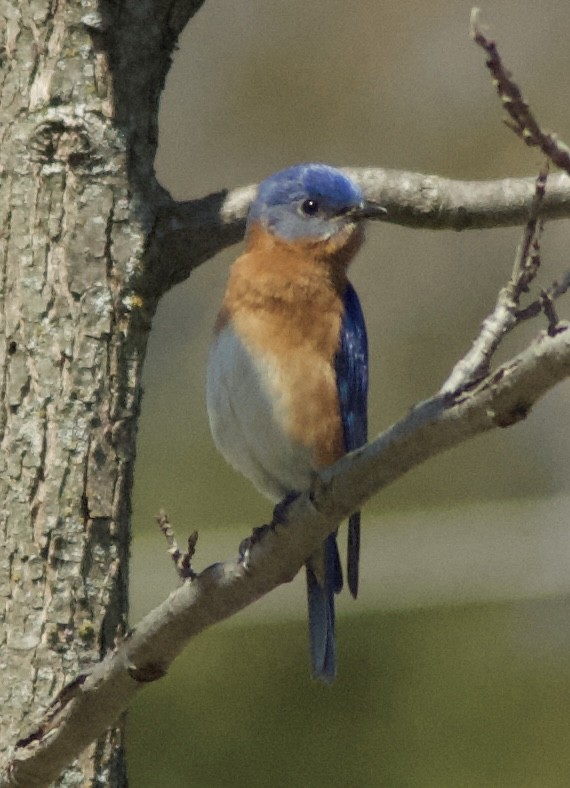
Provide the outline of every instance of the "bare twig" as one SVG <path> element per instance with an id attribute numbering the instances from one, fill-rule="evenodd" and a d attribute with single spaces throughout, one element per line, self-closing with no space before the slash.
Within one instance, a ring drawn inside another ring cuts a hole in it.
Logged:
<path id="1" fill-rule="evenodd" d="M 570 270 L 567 270 L 560 282 L 554 282 L 550 287 L 543 291 L 552 302 L 566 293 L 570 287 Z M 543 310 L 543 298 L 540 297 L 523 308 L 516 311 L 516 316 L 518 322 L 533 318 Z"/>
<path id="2" fill-rule="evenodd" d="M 542 309 L 548 321 L 548 334 L 553 337 L 559 329 L 559 324 L 560 322 L 555 308 L 553 299 L 550 296 L 547 290 L 542 290 L 541 293 L 540 298 Z"/>
<path id="3" fill-rule="evenodd" d="M 167 514 L 165 511 L 161 511 L 156 518 L 158 524 L 167 541 L 168 551 L 174 563 L 177 573 L 182 580 L 190 580 L 195 579 L 196 575 L 191 566 L 191 560 L 194 556 L 198 537 L 198 531 L 192 532 L 189 537 L 187 551 L 183 554 L 178 546 L 176 539 Z"/>
<path id="4" fill-rule="evenodd" d="M 521 295 L 528 290 L 530 284 L 536 275 L 540 262 L 539 237 L 542 231 L 542 225 L 538 217 L 544 198 L 548 168 L 545 166 L 536 179 L 534 197 L 531 205 L 530 214 L 517 250 L 510 280 L 500 291 L 493 312 L 483 321 L 479 335 L 468 352 L 454 367 L 441 389 L 441 394 L 448 394 L 474 385 L 489 373 L 491 359 L 504 336 L 516 326 L 519 321 L 519 313 L 518 308 Z"/>
<path id="5" fill-rule="evenodd" d="M 474 385 L 489 373 L 491 359 L 504 336 L 520 322 L 543 311 L 548 319 L 548 330 L 551 335 L 557 331 L 558 320 L 553 301 L 561 287 L 555 283 L 547 290 L 542 290 L 539 298 L 526 308 L 520 310 L 520 297 L 527 292 L 538 271 L 540 264 L 540 241 L 543 225 L 539 217 L 544 207 L 548 166 L 548 161 L 536 180 L 534 194 L 528 217 L 516 255 L 510 280 L 500 292 L 494 310 L 483 322 L 480 333 L 467 354 L 457 363 L 441 389 L 441 393 L 450 393 Z M 489 57 L 487 64 L 499 95 L 510 117 L 508 124 L 527 144 L 539 147 L 552 162 L 570 172 L 570 150 L 552 136 L 542 131 L 529 106 L 524 100 L 518 86 L 504 65 L 495 43 L 485 35 L 479 26 L 479 9 L 473 9 L 471 20 L 471 36 L 487 53 Z"/>
<path id="6" fill-rule="evenodd" d="M 494 85 L 505 109 L 509 117 L 504 121 L 528 146 L 539 147 L 546 156 L 558 167 L 570 174 L 570 149 L 554 135 L 543 131 L 528 104 L 524 99 L 521 91 L 510 73 L 505 67 L 494 40 L 487 37 L 483 32 L 480 25 L 480 12 L 479 8 L 473 8 L 471 16 L 471 35 L 474 41 L 485 50 L 488 56 L 486 64 L 492 76 Z"/>
<path id="7" fill-rule="evenodd" d="M 506 295 L 513 309 L 518 304 L 522 294 L 528 292 L 529 286 L 537 274 L 540 263 L 540 239 L 543 229 L 543 224 L 539 219 L 539 215 L 544 199 L 548 174 L 548 163 L 547 161 L 536 179 L 535 193 L 531 207 L 528 220 L 524 228 L 521 240 L 517 249 L 510 280 L 506 288 Z"/>

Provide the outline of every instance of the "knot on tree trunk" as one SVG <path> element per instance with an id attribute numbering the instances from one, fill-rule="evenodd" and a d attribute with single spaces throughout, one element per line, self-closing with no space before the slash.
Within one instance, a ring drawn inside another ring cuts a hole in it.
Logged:
<path id="1" fill-rule="evenodd" d="M 44 167 L 50 167 L 51 171 L 66 168 L 86 170 L 92 167 L 99 159 L 92 142 L 92 137 L 84 119 L 76 117 L 67 117 L 60 115 L 41 122 L 35 127 L 29 141 L 32 160 Z"/>

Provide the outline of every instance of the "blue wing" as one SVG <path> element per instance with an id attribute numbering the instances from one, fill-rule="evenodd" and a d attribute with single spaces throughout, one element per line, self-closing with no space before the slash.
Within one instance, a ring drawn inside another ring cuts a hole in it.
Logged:
<path id="1" fill-rule="evenodd" d="M 348 284 L 344 297 L 344 311 L 338 352 L 335 358 L 335 368 L 344 436 L 345 451 L 350 451 L 364 444 L 367 438 L 368 349 L 365 324 L 358 297 L 352 285 Z M 334 595 L 342 589 L 342 574 L 335 532 L 325 540 L 322 547 L 311 556 L 306 565 L 309 621 L 309 636 L 313 676 L 327 683 L 334 679 L 336 672 Z M 360 511 L 349 517 L 347 575 L 348 585 L 353 597 L 357 597 L 360 541 Z"/>
<path id="2" fill-rule="evenodd" d="M 367 409 L 368 387 L 368 346 L 365 322 L 359 300 L 355 290 L 349 282 L 344 295 L 344 312 L 341 330 L 339 350 L 335 359 L 335 368 L 344 435 L 345 451 L 350 452 L 366 443 L 368 430 Z M 360 512 L 356 512 L 349 518 L 348 539 L 347 580 L 351 595 L 356 598 L 358 591 L 358 582 L 360 543 Z"/>

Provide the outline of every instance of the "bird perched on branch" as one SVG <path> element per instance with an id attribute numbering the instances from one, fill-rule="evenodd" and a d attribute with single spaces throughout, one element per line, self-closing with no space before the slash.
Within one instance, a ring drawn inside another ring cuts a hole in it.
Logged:
<path id="1" fill-rule="evenodd" d="M 278 172 L 261 183 L 247 219 L 245 252 L 232 265 L 223 303 L 216 322 L 207 375 L 207 405 L 214 442 L 227 461 L 249 479 L 266 496 L 276 503 L 310 487 L 315 472 L 366 442 L 368 369 L 366 329 L 358 297 L 347 277 L 347 267 L 364 240 L 363 220 L 382 218 L 387 211 L 377 204 L 364 199 L 359 186 L 337 169 L 321 164 L 301 164 Z M 336 673 L 334 596 L 344 585 L 335 533 L 306 562 L 310 646 L 313 676 L 330 684 Z M 347 573 L 348 585 L 353 597 L 357 597 L 360 538 L 360 513 L 354 513 L 349 519 Z"/>

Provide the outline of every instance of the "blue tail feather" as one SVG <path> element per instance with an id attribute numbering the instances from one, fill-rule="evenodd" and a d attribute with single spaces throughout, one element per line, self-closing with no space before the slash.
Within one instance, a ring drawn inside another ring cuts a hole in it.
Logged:
<path id="1" fill-rule="evenodd" d="M 309 560 L 306 567 L 310 651 L 313 677 L 329 684 L 333 681 L 336 675 L 335 611 L 334 604 L 334 594 L 340 592 L 343 584 L 341 567 L 336 540 L 336 535 L 332 534 L 325 541 L 323 546 L 324 556 L 324 577 L 319 579 Z"/>
<path id="2" fill-rule="evenodd" d="M 361 517 L 359 511 L 350 516 L 348 526 L 347 575 L 347 581 L 350 592 L 355 600 L 358 594 L 359 578 L 360 535 L 360 524 Z"/>

